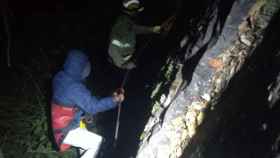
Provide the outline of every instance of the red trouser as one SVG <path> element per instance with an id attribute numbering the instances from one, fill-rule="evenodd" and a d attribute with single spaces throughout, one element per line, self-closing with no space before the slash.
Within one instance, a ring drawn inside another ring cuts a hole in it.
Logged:
<path id="1" fill-rule="evenodd" d="M 72 146 L 70 145 L 61 143 L 63 142 L 64 136 L 68 133 L 64 133 L 60 130 L 68 126 L 74 118 L 75 114 L 75 109 L 73 105 L 73 107 L 69 107 L 63 106 L 53 103 L 51 105 L 52 127 L 53 129 L 55 140 L 59 148 L 60 149 L 58 150 L 62 152 L 67 150 Z"/>

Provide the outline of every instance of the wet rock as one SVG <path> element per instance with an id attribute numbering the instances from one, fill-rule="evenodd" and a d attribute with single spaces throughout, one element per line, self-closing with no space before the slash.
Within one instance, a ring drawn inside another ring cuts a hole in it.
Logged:
<path id="1" fill-rule="evenodd" d="M 275 81 L 268 87 L 269 93 L 268 100 L 269 104 L 269 108 L 273 108 L 279 100 L 280 98 L 280 73 L 279 73 Z"/>
<path id="2" fill-rule="evenodd" d="M 186 58 L 189 58 L 203 47 L 205 48 L 203 54 L 200 59 L 193 72 L 191 80 L 186 88 L 181 89 L 178 85 L 170 89 L 172 95 L 174 99 L 169 100 L 167 95 L 160 95 L 159 100 L 159 104 L 164 104 L 160 109 L 155 111 L 147 123 L 144 133 L 151 133 L 142 140 L 137 154 L 137 158 L 179 158 L 182 154 L 185 148 L 190 145 L 196 135 L 197 129 L 202 122 L 208 121 L 203 118 L 209 108 L 214 108 L 215 102 L 219 99 L 223 92 L 227 87 L 231 79 L 242 67 L 245 61 L 251 56 L 258 44 L 262 41 L 264 32 L 270 21 L 279 9 L 280 5 L 277 0 L 262 1 L 240 0 L 236 0 L 231 9 L 224 23 L 223 27 L 220 28 L 216 25 L 209 23 L 204 30 L 213 30 L 211 31 L 206 31 L 200 37 L 196 46 L 188 47 L 188 38 L 184 38 L 180 44 L 186 49 Z M 188 157 L 200 157 L 203 150 L 202 142 L 208 136 L 197 136 L 200 137 L 188 152 Z M 219 36 L 209 36 L 217 29 L 221 29 Z M 209 14 L 214 15 L 218 14 L 218 6 Z M 214 23 L 220 23 L 214 18 Z M 272 4 L 274 5 L 272 10 L 270 10 Z M 171 69 L 167 69 L 169 73 Z"/>

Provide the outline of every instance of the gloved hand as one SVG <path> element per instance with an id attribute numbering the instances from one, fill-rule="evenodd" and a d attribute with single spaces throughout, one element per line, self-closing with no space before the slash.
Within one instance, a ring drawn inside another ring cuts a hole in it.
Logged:
<path id="1" fill-rule="evenodd" d="M 161 26 L 154 26 L 152 29 L 152 31 L 155 33 L 159 33 L 157 34 L 161 33 Z"/>
<path id="2" fill-rule="evenodd" d="M 113 94 L 113 100 L 118 103 L 123 102 L 124 98 L 125 98 L 124 94 L 125 92 L 123 88 L 120 88 L 116 90 L 115 91 Z"/>
<path id="3" fill-rule="evenodd" d="M 93 116 L 91 114 L 87 113 L 83 116 L 82 115 L 82 120 L 86 123 L 88 124 L 93 123 Z"/>

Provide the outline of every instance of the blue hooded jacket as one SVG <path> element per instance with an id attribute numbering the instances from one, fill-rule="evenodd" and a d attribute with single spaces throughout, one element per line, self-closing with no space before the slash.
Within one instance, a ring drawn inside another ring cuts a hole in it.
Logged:
<path id="1" fill-rule="evenodd" d="M 90 72 L 90 63 L 87 56 L 81 51 L 77 50 L 71 50 L 68 55 L 64 64 L 63 70 L 62 70 L 56 74 L 53 80 L 53 97 L 52 99 L 54 103 L 65 106 L 74 106 L 79 108 L 82 112 L 78 112 L 75 116 L 75 120 L 79 121 L 80 117 L 83 111 L 93 115 L 99 112 L 102 112 L 114 108 L 117 104 L 114 102 L 112 97 L 106 97 L 99 100 L 94 96 L 90 92 L 83 83 L 83 82 Z"/>

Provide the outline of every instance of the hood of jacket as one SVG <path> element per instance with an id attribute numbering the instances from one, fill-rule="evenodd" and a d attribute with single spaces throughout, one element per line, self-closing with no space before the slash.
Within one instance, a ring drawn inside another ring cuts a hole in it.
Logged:
<path id="1" fill-rule="evenodd" d="M 82 80 L 86 78 L 90 73 L 91 69 L 91 66 L 88 57 L 82 51 L 76 50 L 71 50 L 68 55 L 65 61 L 64 66 L 64 70 L 63 71 L 72 78 L 76 80 Z"/>

